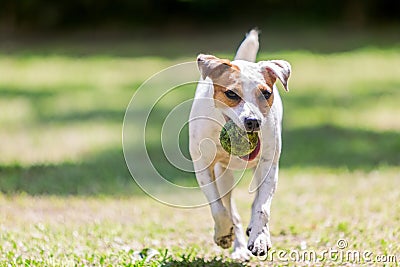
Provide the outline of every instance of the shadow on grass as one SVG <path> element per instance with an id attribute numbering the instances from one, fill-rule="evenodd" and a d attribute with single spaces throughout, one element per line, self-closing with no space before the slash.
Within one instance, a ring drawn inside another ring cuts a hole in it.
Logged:
<path id="1" fill-rule="evenodd" d="M 281 164 L 283 168 L 292 166 L 305 167 L 320 167 L 357 169 L 370 170 L 381 165 L 396 166 L 400 166 L 400 133 L 393 131 L 381 132 L 377 132 L 360 129 L 348 128 L 342 128 L 334 126 L 327 125 L 321 126 L 302 128 L 283 132 L 283 151 Z"/>
<path id="2" fill-rule="evenodd" d="M 308 127 L 283 130 L 283 150 L 281 164 L 282 168 L 295 167 L 319 167 L 369 170 L 382 166 L 400 166 L 400 134 L 396 131 L 386 131 L 382 132 L 362 129 L 352 127 L 346 128 L 334 126 L 328 124 Z M 132 179 L 125 163 L 121 147 L 115 147 L 88 155 L 80 162 L 65 162 L 58 164 L 26 166 L 0 166 L 0 191 L 9 194 L 23 192 L 33 195 L 43 195 L 47 194 L 62 195 L 120 195 L 124 196 L 144 194 Z M 0 87 L 0 95 L 11 99 L 15 97 L 23 97 L 35 104 L 38 119 L 35 123 L 37 127 L 45 127 L 46 123 L 52 122 L 66 124 L 79 121 L 83 122 L 101 119 L 121 124 L 125 110 L 105 110 L 101 106 L 97 109 L 85 112 L 73 111 L 67 114 L 50 114 L 41 108 L 37 102 L 51 97 L 55 94 L 47 91 L 41 92 L 31 92 L 21 89 L 17 92 Z M 170 181 L 182 185 L 196 185 L 194 174 L 182 171 L 176 168 L 169 163 L 164 154 L 159 140 L 155 140 L 161 130 L 161 126 L 166 117 L 174 106 L 172 101 L 169 108 L 161 106 L 153 110 L 152 115 L 160 127 L 149 131 L 151 142 L 147 144 L 148 153 L 152 161 L 157 163 L 155 167 L 160 174 Z M 336 107 L 347 108 L 351 103 L 343 101 L 340 97 L 319 97 L 317 101 L 310 96 L 298 96 L 285 99 L 289 101 L 286 117 L 295 117 L 296 105 L 305 105 L 309 110 L 322 106 L 333 111 Z M 188 157 L 188 128 L 183 128 L 179 136 L 179 144 L 184 155 Z M 356 99 L 358 105 L 362 105 L 374 99 L 378 94 L 372 90 L 366 90 L 363 96 Z M 398 84 L 386 84 L 380 92 L 379 96 L 395 97 L 396 88 Z M 188 97 L 192 95 L 192 91 L 187 91 Z M 356 104 L 354 98 L 351 104 Z"/>
<path id="3" fill-rule="evenodd" d="M 121 148 L 115 148 L 93 154 L 81 163 L 65 163 L 53 165 L 40 165 L 27 167 L 15 166 L 0 166 L 0 191 L 7 194 L 23 192 L 33 195 L 115 195 L 124 196 L 144 194 L 132 179 L 126 166 Z M 400 166 L 400 137 L 398 132 L 376 132 L 357 129 L 342 128 L 326 125 L 326 126 L 298 129 L 284 132 L 284 146 L 281 164 L 282 168 L 293 167 L 320 167 L 370 170 L 379 166 Z M 151 156 L 153 162 L 157 162 L 157 170 L 169 180 L 178 184 L 196 184 L 194 174 L 181 171 L 172 166 L 163 155 L 160 147 L 156 143 L 148 146 L 149 154 L 159 156 Z M 182 144 L 187 144 L 187 138 L 184 134 Z M 187 145 L 181 149 L 187 150 Z"/>
<path id="4" fill-rule="evenodd" d="M 125 163 L 121 149 L 116 148 L 99 153 L 79 163 L 71 163 L 67 162 L 59 164 L 37 165 L 27 167 L 17 166 L 0 166 L 0 190 L 4 193 L 18 193 L 23 192 L 34 195 L 118 195 L 122 195 L 143 194 L 131 177 Z"/>

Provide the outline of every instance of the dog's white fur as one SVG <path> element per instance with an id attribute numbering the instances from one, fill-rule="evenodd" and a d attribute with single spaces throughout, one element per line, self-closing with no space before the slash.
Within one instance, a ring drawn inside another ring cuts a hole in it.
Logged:
<path id="1" fill-rule="evenodd" d="M 215 225 L 214 242 L 224 248 L 229 248 L 234 241 L 234 247 L 232 257 L 237 259 L 246 260 L 250 258 L 250 252 L 254 255 L 265 255 L 271 246 L 269 229 L 270 209 L 272 198 L 276 188 L 278 179 L 278 166 L 281 149 L 281 123 L 283 110 L 280 96 L 276 86 L 272 85 L 273 104 L 263 112 L 256 95 L 257 85 L 266 84 L 265 71 L 275 79 L 279 79 L 287 91 L 287 81 L 291 72 L 290 64 L 285 61 L 262 61 L 254 64 L 259 47 L 257 30 L 251 30 L 241 44 L 233 61 L 229 63 L 240 69 L 240 83 L 242 94 L 240 103 L 232 108 L 218 102 L 215 98 L 215 75 L 221 75 L 230 69 L 225 68 L 217 70 L 218 65 L 221 65 L 221 60 L 212 56 L 199 55 L 198 60 L 199 67 L 202 77 L 197 88 L 190 116 L 189 130 L 190 134 L 190 151 L 194 164 L 197 180 L 209 202 Z M 261 122 L 259 134 L 260 135 L 261 149 L 255 160 L 247 161 L 235 156 L 230 155 L 224 151 L 219 142 L 219 135 L 223 125 L 230 119 L 243 128 L 244 118 L 255 118 Z M 246 232 L 250 235 L 247 245 L 239 214 L 231 197 L 231 192 L 235 182 L 232 169 L 254 168 L 252 187 L 257 189 L 252 208 L 251 220 Z"/>

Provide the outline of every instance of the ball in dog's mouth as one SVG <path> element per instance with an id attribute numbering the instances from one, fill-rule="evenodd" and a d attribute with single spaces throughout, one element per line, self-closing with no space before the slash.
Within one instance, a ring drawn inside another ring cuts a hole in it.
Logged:
<path id="1" fill-rule="evenodd" d="M 223 127 L 220 133 L 220 142 L 222 147 L 230 154 L 241 157 L 244 160 L 250 160 L 254 159 L 257 155 L 260 149 L 260 143 L 259 138 L 257 132 L 248 132 L 241 128 L 237 125 L 230 119 Z"/>

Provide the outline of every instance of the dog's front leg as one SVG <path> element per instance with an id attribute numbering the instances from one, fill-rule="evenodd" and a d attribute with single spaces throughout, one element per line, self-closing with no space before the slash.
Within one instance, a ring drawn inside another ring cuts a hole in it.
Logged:
<path id="1" fill-rule="evenodd" d="M 271 242 L 268 223 L 270 218 L 270 209 L 273 196 L 277 185 L 278 177 L 278 163 L 273 163 L 266 161 L 260 163 L 255 172 L 254 179 L 257 179 L 261 183 L 258 189 L 252 208 L 252 214 L 251 223 L 247 231 L 249 235 L 248 248 L 254 256 L 264 256 L 271 247 Z"/>
<path id="2" fill-rule="evenodd" d="M 213 218 L 215 223 L 214 230 L 214 239 L 215 243 L 223 248 L 230 248 L 235 237 L 234 232 L 234 228 L 232 220 L 229 211 L 225 208 L 223 204 L 215 181 L 214 166 L 210 166 L 207 168 L 202 168 L 201 164 L 195 163 L 194 165 L 196 172 L 196 177 L 200 186 L 208 201 L 210 206 Z"/>
<path id="3" fill-rule="evenodd" d="M 237 209 L 234 201 L 232 197 L 232 191 L 235 185 L 235 179 L 232 170 L 227 169 L 221 165 L 217 163 L 214 168 L 217 185 L 219 193 L 223 196 L 221 199 L 224 206 L 230 214 L 232 220 L 234 225 L 234 233 L 235 235 L 233 251 L 231 255 L 233 259 L 238 260 L 249 260 L 251 255 L 247 248 L 247 243 L 245 238 L 241 221 L 240 216 Z"/>

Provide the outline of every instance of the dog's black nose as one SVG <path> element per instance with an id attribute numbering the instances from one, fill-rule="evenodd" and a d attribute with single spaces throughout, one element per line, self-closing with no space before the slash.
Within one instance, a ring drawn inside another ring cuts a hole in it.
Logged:
<path id="1" fill-rule="evenodd" d="M 256 119 L 252 118 L 247 118 L 244 120 L 244 124 L 247 131 L 258 131 L 260 128 L 260 121 Z"/>

